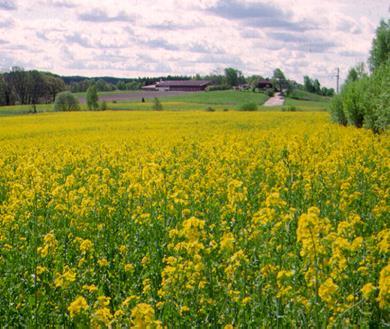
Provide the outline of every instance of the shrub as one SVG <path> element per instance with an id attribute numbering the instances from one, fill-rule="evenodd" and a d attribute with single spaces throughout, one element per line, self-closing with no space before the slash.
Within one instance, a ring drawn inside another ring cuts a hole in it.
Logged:
<path id="1" fill-rule="evenodd" d="M 339 94 L 332 99 L 332 100 L 329 108 L 332 120 L 335 122 L 340 124 L 346 126 L 348 122 L 343 108 L 343 103 L 342 98 Z"/>
<path id="2" fill-rule="evenodd" d="M 386 130 L 390 123 L 390 62 L 386 63 L 378 68 L 372 76 L 370 80 L 370 87 L 368 91 L 369 95 L 369 106 L 367 107 L 364 119 L 364 126 L 372 130 L 376 133 Z"/>
<path id="3" fill-rule="evenodd" d="M 224 112 L 227 112 L 230 111 L 226 108 L 223 109 Z"/>
<path id="4" fill-rule="evenodd" d="M 368 77 L 360 80 L 352 82 L 346 85 L 343 91 L 342 96 L 343 107 L 349 124 L 354 125 L 359 128 L 363 126 L 365 113 L 368 106 L 369 101 L 367 93 L 368 81 Z"/>
<path id="5" fill-rule="evenodd" d="M 54 106 L 54 111 L 76 111 L 80 110 L 79 102 L 77 98 L 70 92 L 69 91 L 65 91 L 57 94 L 55 99 Z"/>
<path id="6" fill-rule="evenodd" d="M 295 112 L 299 110 L 294 106 L 288 106 L 286 107 L 282 107 L 282 108 L 281 110 L 285 112 Z"/>
<path id="7" fill-rule="evenodd" d="M 265 92 L 268 97 L 273 97 L 275 93 L 273 89 L 266 89 L 266 91 Z"/>
<path id="8" fill-rule="evenodd" d="M 207 107 L 206 110 L 208 112 L 215 112 L 216 110 L 215 109 L 211 107 Z"/>
<path id="9" fill-rule="evenodd" d="M 258 108 L 256 103 L 246 103 L 244 104 L 240 107 L 241 112 L 242 111 L 257 111 Z"/>
<path id="10" fill-rule="evenodd" d="M 160 101 L 156 96 L 153 101 L 153 104 L 152 109 L 156 111 L 162 111 L 163 109 L 163 107 Z"/>
<path id="11" fill-rule="evenodd" d="M 100 109 L 101 111 L 105 111 L 109 108 L 107 108 L 107 104 L 106 101 L 104 101 L 100 103 Z"/>

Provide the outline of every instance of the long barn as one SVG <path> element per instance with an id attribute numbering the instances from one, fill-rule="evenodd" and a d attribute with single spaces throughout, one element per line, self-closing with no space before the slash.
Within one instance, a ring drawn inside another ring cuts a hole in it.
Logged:
<path id="1" fill-rule="evenodd" d="M 191 92 L 204 91 L 211 83 L 210 81 L 206 80 L 171 80 L 169 81 L 162 81 L 158 82 L 154 85 L 148 86 L 146 86 L 142 89 L 147 90 L 170 91 L 186 91 Z"/>

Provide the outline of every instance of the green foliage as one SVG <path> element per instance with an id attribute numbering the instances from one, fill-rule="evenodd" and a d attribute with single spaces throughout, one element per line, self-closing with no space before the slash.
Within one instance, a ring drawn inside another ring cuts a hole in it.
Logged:
<path id="1" fill-rule="evenodd" d="M 240 108 L 241 111 L 257 111 L 258 109 L 257 104 L 255 103 L 247 103 L 243 104 Z"/>
<path id="2" fill-rule="evenodd" d="M 287 88 L 288 86 L 287 80 L 284 74 L 281 69 L 278 68 L 274 70 L 272 79 L 274 83 L 274 84 L 280 92 L 283 89 Z"/>
<path id="3" fill-rule="evenodd" d="M 6 91 L 6 84 L 3 75 L 0 74 L 0 106 L 5 105 L 7 105 L 6 96 L 7 96 Z"/>
<path id="4" fill-rule="evenodd" d="M 153 104 L 152 109 L 156 111 L 162 111 L 163 109 L 163 107 L 160 101 L 156 96 L 153 101 Z"/>
<path id="5" fill-rule="evenodd" d="M 294 106 L 292 105 L 290 106 L 282 107 L 281 111 L 282 110 L 284 112 L 295 112 L 299 110 Z"/>
<path id="6" fill-rule="evenodd" d="M 273 89 L 266 89 L 265 92 L 268 97 L 273 97 L 275 93 Z"/>
<path id="7" fill-rule="evenodd" d="M 367 93 L 367 88 L 369 87 L 369 83 L 368 78 L 363 78 L 365 79 L 358 80 L 348 84 L 344 87 L 343 94 L 343 107 L 349 124 L 353 125 L 359 128 L 363 126 L 364 117 L 366 110 L 370 105 Z"/>
<path id="8" fill-rule="evenodd" d="M 333 88 L 320 87 L 322 86 L 318 80 L 319 79 L 312 79 L 308 76 L 304 76 L 304 83 L 303 87 L 306 92 L 313 93 L 318 95 L 327 96 L 333 96 L 335 92 Z M 297 88 L 293 88 L 294 89 L 288 92 L 291 93 Z"/>
<path id="9" fill-rule="evenodd" d="M 58 94 L 57 95 L 54 104 L 54 111 L 76 111 L 80 110 L 79 102 L 77 98 L 70 92 L 69 91 L 65 91 Z"/>
<path id="10" fill-rule="evenodd" d="M 18 103 L 22 105 L 27 104 L 33 104 L 53 102 L 57 93 L 65 90 L 65 85 L 62 79 L 50 73 L 42 72 L 34 70 L 32 71 L 26 71 L 20 67 L 13 67 L 11 71 L 0 75 L 0 105 L 14 105 Z"/>
<path id="11" fill-rule="evenodd" d="M 382 20 L 379 26 L 376 31 L 376 35 L 373 40 L 372 47 L 369 60 L 371 70 L 374 71 L 378 68 L 383 64 L 390 60 L 390 19 L 386 20 L 388 21 Z"/>
<path id="12" fill-rule="evenodd" d="M 95 85 L 93 84 L 88 88 L 86 96 L 87 106 L 89 110 L 96 110 L 99 108 L 98 99 L 97 89 Z"/>
<path id="13" fill-rule="evenodd" d="M 364 127 L 371 129 L 373 132 L 378 133 L 387 129 L 390 123 L 390 62 L 379 67 L 371 77 L 366 76 L 358 80 L 350 82 L 344 86 L 340 95 L 333 100 L 330 109 L 332 119 L 337 122 L 344 125 L 347 123 L 355 126 L 359 128 Z"/>
<path id="14" fill-rule="evenodd" d="M 389 127 L 390 123 L 390 60 L 387 64 L 383 64 L 377 69 L 373 75 L 370 80 L 371 86 L 369 89 L 369 98 L 370 106 L 366 109 L 364 126 L 371 129 L 375 132 L 378 133 L 385 130 Z"/>
<path id="15" fill-rule="evenodd" d="M 225 76 L 226 84 L 231 87 L 239 85 L 241 83 L 245 82 L 245 80 L 242 74 L 242 72 L 236 69 L 229 67 L 230 68 L 225 68 L 224 73 L 225 71 Z"/>
<path id="16" fill-rule="evenodd" d="M 232 88 L 230 86 L 226 84 L 221 84 L 223 85 L 212 85 L 207 87 L 206 90 L 207 91 L 217 91 L 228 90 Z"/>
<path id="17" fill-rule="evenodd" d="M 306 90 L 297 89 L 293 89 L 288 93 L 288 97 L 299 100 L 314 101 L 323 101 L 325 98 L 317 94 L 305 91 Z"/>
<path id="18" fill-rule="evenodd" d="M 212 107 L 207 107 L 206 110 L 206 112 L 215 112 L 216 110 Z"/>
<path id="19" fill-rule="evenodd" d="M 102 111 L 106 111 L 108 109 L 107 104 L 107 102 L 106 101 L 102 101 L 100 104 L 100 110 Z"/>
<path id="20" fill-rule="evenodd" d="M 343 103 L 342 98 L 340 95 L 336 95 L 332 100 L 329 109 L 331 115 L 332 121 L 333 121 L 342 125 L 346 126 L 348 122 L 345 114 L 343 108 Z"/>

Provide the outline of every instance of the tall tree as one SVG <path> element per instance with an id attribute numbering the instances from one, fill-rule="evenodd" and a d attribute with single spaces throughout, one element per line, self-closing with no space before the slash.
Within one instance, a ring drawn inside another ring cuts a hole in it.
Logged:
<path id="1" fill-rule="evenodd" d="M 314 92 L 314 88 L 313 81 L 309 76 L 304 76 L 304 89 L 309 92 Z"/>
<path id="2" fill-rule="evenodd" d="M 273 75 L 273 80 L 278 89 L 281 91 L 286 88 L 287 88 L 287 80 L 282 70 L 278 68 L 274 70 Z"/>
<path id="3" fill-rule="evenodd" d="M 94 110 L 98 109 L 99 105 L 98 104 L 98 97 L 97 90 L 95 84 L 93 84 L 88 88 L 86 96 L 87 105 L 89 110 Z"/>
<path id="4" fill-rule="evenodd" d="M 243 81 L 243 77 L 242 72 L 236 69 L 229 67 L 230 68 L 225 68 L 224 73 L 225 71 L 225 75 L 226 83 L 231 87 L 236 86 L 242 82 Z"/>
<path id="5" fill-rule="evenodd" d="M 50 95 L 50 101 L 55 101 L 55 98 L 58 93 L 66 90 L 66 86 L 63 80 L 60 78 L 51 74 L 45 74 L 44 79 L 45 77 L 45 82 L 47 86 L 48 92 Z"/>
<path id="6" fill-rule="evenodd" d="M 371 71 L 375 70 L 382 64 L 390 60 L 390 18 L 386 21 L 382 19 L 378 28 L 377 28 L 375 37 L 372 43 L 372 48 L 370 54 L 369 62 Z"/>
<path id="7" fill-rule="evenodd" d="M 30 101 L 33 107 L 33 112 L 35 113 L 37 112 L 36 108 L 36 104 L 38 104 L 40 99 L 48 95 L 48 91 L 46 81 L 45 83 L 44 75 L 38 71 L 34 70 L 34 71 L 29 72 L 30 87 L 29 92 L 29 103 Z"/>
<path id="8" fill-rule="evenodd" d="M 320 83 L 318 79 L 315 79 L 313 83 L 313 87 L 314 91 L 316 94 L 320 94 L 321 92 L 321 87 Z"/>
<path id="9" fill-rule="evenodd" d="M 6 84 L 4 78 L 4 76 L 0 74 L 0 106 L 3 105 L 7 105 L 6 100 Z"/>
<path id="10" fill-rule="evenodd" d="M 28 100 L 28 96 L 29 82 L 30 84 L 29 78 L 27 73 L 23 68 L 19 67 L 13 67 L 11 71 L 8 76 L 7 82 L 10 84 L 10 88 L 12 88 L 15 92 L 15 94 L 20 104 L 28 104 L 29 98 Z"/>

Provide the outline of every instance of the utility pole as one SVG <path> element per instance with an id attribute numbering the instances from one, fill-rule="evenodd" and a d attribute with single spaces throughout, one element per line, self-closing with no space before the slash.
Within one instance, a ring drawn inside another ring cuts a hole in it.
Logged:
<path id="1" fill-rule="evenodd" d="M 340 70 L 341 69 L 337 68 L 337 72 L 336 76 L 337 80 L 337 95 L 339 92 L 339 84 L 340 74 Z"/>

